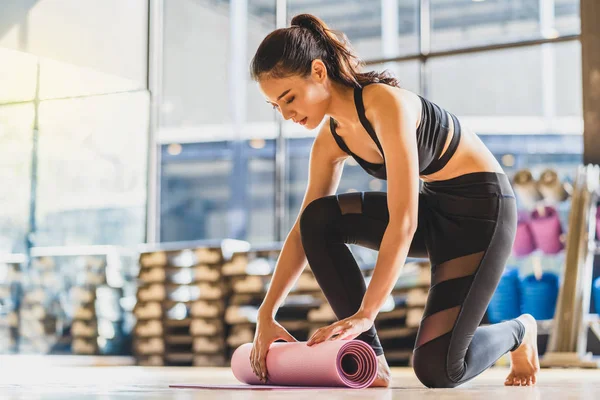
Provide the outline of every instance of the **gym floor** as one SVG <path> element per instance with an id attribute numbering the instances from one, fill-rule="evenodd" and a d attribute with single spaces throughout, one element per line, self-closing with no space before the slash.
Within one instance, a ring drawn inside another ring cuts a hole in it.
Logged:
<path id="1" fill-rule="evenodd" d="M 418 381 L 411 368 L 392 368 L 393 383 L 391 388 L 376 388 L 359 390 L 345 389 L 291 390 L 228 390 L 172 389 L 168 384 L 239 384 L 229 368 L 215 368 L 111 366 L 105 359 L 103 367 L 87 358 L 77 357 L 58 359 L 50 357 L 10 356 L 0 358 L 0 399 L 28 399 L 179 399 L 184 400 L 201 399 L 205 400 L 220 399 L 303 399 L 309 397 L 313 400 L 358 399 L 390 400 L 395 399 L 409 400 L 416 399 L 482 399 L 490 400 L 553 399 L 597 399 L 600 392 L 600 370 L 542 369 L 538 378 L 538 385 L 531 387 L 504 387 L 503 382 L 509 370 L 503 367 L 493 367 L 463 386 L 452 389 L 427 389 Z"/>

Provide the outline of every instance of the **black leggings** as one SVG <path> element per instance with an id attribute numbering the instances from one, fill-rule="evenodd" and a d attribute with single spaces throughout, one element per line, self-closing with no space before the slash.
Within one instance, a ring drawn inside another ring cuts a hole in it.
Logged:
<path id="1" fill-rule="evenodd" d="M 525 328 L 519 320 L 513 320 L 483 327 L 479 326 L 505 267 L 513 245 L 517 221 L 516 202 L 507 175 L 480 171 L 448 180 L 424 183 L 419 194 L 418 227 L 411 244 L 409 257 L 428 257 L 431 265 L 431 284 L 426 305 L 417 335 L 413 356 L 413 367 L 419 380 L 428 387 L 455 387 L 473 378 L 488 368 L 504 354 L 517 348 L 523 339 Z M 364 278 L 346 243 L 378 250 L 389 219 L 386 192 L 353 192 L 316 199 L 306 207 L 300 218 L 301 238 L 310 268 L 338 319 L 347 318 L 359 310 L 366 288 Z M 378 356 L 384 353 L 374 326 L 356 338 L 370 344 Z"/>

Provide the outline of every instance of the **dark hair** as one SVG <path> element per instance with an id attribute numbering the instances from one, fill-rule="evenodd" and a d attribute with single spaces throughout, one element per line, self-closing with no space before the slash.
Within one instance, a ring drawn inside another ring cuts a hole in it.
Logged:
<path id="1" fill-rule="evenodd" d="M 345 34 L 339 31 L 329 29 L 322 20 L 310 14 L 299 14 L 292 19 L 290 27 L 275 30 L 265 37 L 259 46 L 251 62 L 250 72 L 253 80 L 257 81 L 264 76 L 275 78 L 282 78 L 294 75 L 305 77 L 310 76 L 313 59 L 321 59 L 327 68 L 328 76 L 333 80 L 341 84 L 351 87 L 361 87 L 369 83 L 383 83 L 393 86 L 400 87 L 399 81 L 388 71 L 378 72 L 373 71 L 364 73 L 359 72 L 362 62 L 354 52 Z"/>

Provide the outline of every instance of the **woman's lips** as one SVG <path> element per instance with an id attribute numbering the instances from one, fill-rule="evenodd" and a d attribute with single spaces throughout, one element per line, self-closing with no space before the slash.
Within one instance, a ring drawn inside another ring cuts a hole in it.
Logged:
<path id="1" fill-rule="evenodd" d="M 299 122 L 301 125 L 305 125 L 307 121 L 308 116 L 307 118 L 306 116 L 303 120 L 299 121 Z"/>

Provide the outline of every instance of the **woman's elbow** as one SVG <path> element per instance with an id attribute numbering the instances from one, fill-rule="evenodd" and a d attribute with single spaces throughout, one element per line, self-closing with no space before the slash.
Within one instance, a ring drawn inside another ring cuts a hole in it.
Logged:
<path id="1" fill-rule="evenodd" d="M 404 235 L 412 237 L 415 233 L 417 229 L 418 225 L 418 218 L 413 216 L 403 216 L 399 218 L 390 219 L 389 225 L 394 227 L 394 231 L 398 232 Z"/>

